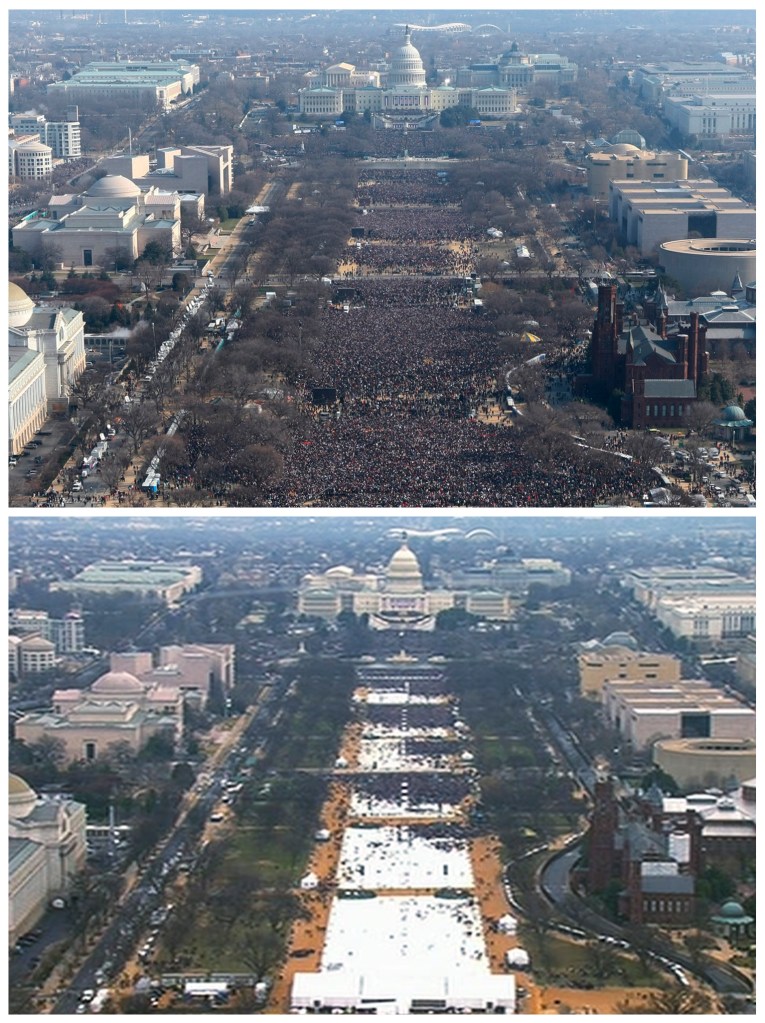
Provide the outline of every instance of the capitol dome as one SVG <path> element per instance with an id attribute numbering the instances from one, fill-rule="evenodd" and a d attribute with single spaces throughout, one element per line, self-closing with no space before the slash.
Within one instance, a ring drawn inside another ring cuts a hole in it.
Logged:
<path id="1" fill-rule="evenodd" d="M 421 593 L 423 589 L 422 574 L 417 557 L 404 541 L 399 549 L 395 552 L 386 569 L 386 588 L 389 593 L 406 594 Z"/>
<path id="2" fill-rule="evenodd" d="M 101 695 L 126 695 L 131 694 L 138 695 L 144 693 L 144 686 L 134 675 L 123 671 L 110 671 L 100 677 L 91 687 L 91 692 Z"/>
<path id="3" fill-rule="evenodd" d="M 22 818 L 28 816 L 36 806 L 37 796 L 34 790 L 23 779 L 16 775 L 9 774 L 9 818 Z"/>
<path id="4" fill-rule="evenodd" d="M 405 31 L 405 43 L 395 51 L 391 61 L 391 69 L 389 73 L 387 83 L 389 88 L 426 88 L 426 74 L 420 52 L 412 45 L 409 25 Z"/>
<path id="5" fill-rule="evenodd" d="M 141 194 L 139 186 L 127 178 L 121 175 L 106 175 L 93 183 L 84 194 L 90 198 L 108 199 L 116 199 L 133 198 Z"/>
<path id="6" fill-rule="evenodd" d="M 31 317 L 34 310 L 34 303 L 24 291 L 23 289 L 13 282 L 9 282 L 8 289 L 8 305 L 9 327 L 16 328 L 26 325 Z"/>

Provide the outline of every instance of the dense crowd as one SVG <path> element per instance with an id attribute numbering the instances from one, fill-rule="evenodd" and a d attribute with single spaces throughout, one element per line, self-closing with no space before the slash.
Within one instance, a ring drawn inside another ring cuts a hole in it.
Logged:
<path id="1" fill-rule="evenodd" d="M 500 356 L 496 338 L 484 320 L 454 306 L 456 294 L 451 285 L 442 285 L 442 290 L 416 287 L 417 292 L 443 297 L 443 305 L 429 305 L 425 313 L 415 304 L 397 307 L 389 286 L 380 282 L 379 293 L 382 299 L 388 293 L 388 306 L 370 304 L 362 308 L 352 308 L 346 313 L 331 308 L 322 316 L 321 336 L 312 353 L 313 365 L 306 387 L 334 387 L 343 395 L 346 415 L 356 413 L 364 416 L 382 410 L 382 406 L 412 414 L 428 411 L 437 415 L 480 398 L 496 386 L 496 374 Z M 373 289 L 361 289 L 362 295 L 369 295 Z"/>
<path id="2" fill-rule="evenodd" d="M 383 725 L 393 728 L 407 729 L 436 728 L 446 728 L 450 726 L 452 721 L 452 711 L 448 704 L 390 705 L 367 705 L 366 716 L 369 722 L 374 725 Z"/>
<path id="3" fill-rule="evenodd" d="M 283 475 L 271 496 L 271 504 L 288 506 L 312 504 L 334 507 L 465 507 L 521 507 L 590 506 L 639 498 L 653 482 L 652 474 L 636 464 L 614 456 L 572 447 L 566 458 L 549 459 L 544 453 L 522 444 L 513 428 L 485 424 L 473 419 L 431 415 L 413 416 L 395 406 L 381 406 L 324 423 L 313 419 L 305 424 L 302 440 L 286 455 Z"/>
<path id="4" fill-rule="evenodd" d="M 395 243 L 371 242 L 365 240 L 350 247 L 347 258 L 353 265 L 356 273 L 369 274 L 409 274 L 466 275 L 473 271 L 472 247 L 457 243 L 448 245 L 429 242 L 399 242 Z"/>
<path id="5" fill-rule="evenodd" d="M 429 310 L 426 315 L 429 323 L 433 315 L 430 311 L 431 307 L 453 308 L 462 292 L 463 281 L 456 278 L 447 278 L 434 280 L 403 278 L 394 278 L 385 280 L 369 279 L 355 280 L 344 289 L 353 292 L 353 304 L 362 305 L 369 309 L 406 308 L 425 308 Z"/>
<path id="6" fill-rule="evenodd" d="M 466 775 L 434 773 L 415 771 L 407 773 L 355 775 L 353 785 L 360 795 L 372 799 L 395 802 L 402 799 L 402 785 L 406 793 L 406 804 L 410 806 L 446 803 L 457 805 L 472 792 L 470 779 Z"/>
<path id="7" fill-rule="evenodd" d="M 465 243 L 469 240 L 478 240 L 482 233 L 468 221 L 459 208 L 434 208 L 429 206 L 410 209 L 373 207 L 358 217 L 354 227 L 364 230 L 368 238 L 397 242 L 454 241 Z"/>
<path id="8" fill-rule="evenodd" d="M 374 176 L 359 181 L 356 196 L 358 204 L 362 207 L 382 205 L 387 206 L 404 206 L 421 204 L 435 206 L 443 206 L 449 204 L 451 200 L 446 187 L 446 179 L 438 177 L 435 171 L 427 169 L 405 169 L 375 169 Z"/>

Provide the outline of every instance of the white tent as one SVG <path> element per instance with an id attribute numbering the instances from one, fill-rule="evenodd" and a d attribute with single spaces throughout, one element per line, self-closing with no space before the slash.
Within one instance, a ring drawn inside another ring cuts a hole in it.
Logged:
<path id="1" fill-rule="evenodd" d="M 300 884 L 301 889 L 306 890 L 315 889 L 319 885 L 319 880 L 316 874 L 312 872 L 309 872 L 301 879 Z"/>
<path id="2" fill-rule="evenodd" d="M 529 968 L 530 964 L 530 958 L 527 951 L 521 948 L 510 949 L 506 953 L 506 963 L 509 967 L 519 969 Z"/>
<path id="3" fill-rule="evenodd" d="M 500 933 L 514 935 L 517 931 L 517 919 L 510 914 L 505 914 L 498 922 L 498 930 Z"/>

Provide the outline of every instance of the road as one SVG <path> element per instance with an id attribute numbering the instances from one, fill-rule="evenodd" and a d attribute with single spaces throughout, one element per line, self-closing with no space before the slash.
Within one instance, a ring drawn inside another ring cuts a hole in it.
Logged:
<path id="1" fill-rule="evenodd" d="M 228 776 L 238 773 L 253 750 L 267 740 L 268 729 L 282 694 L 272 687 L 264 691 L 263 698 L 251 714 L 249 722 L 241 731 L 233 730 L 223 751 L 219 750 L 198 778 L 196 784 L 183 802 L 169 838 L 159 842 L 145 869 L 132 889 L 126 893 L 113 919 L 72 978 L 66 991 L 61 994 L 52 1011 L 55 1015 L 75 1013 L 82 991 L 103 986 L 120 973 L 125 963 L 131 958 L 153 911 L 164 904 L 163 888 L 172 878 L 180 862 L 185 860 L 194 864 L 199 842 L 211 813 L 221 799 Z"/>

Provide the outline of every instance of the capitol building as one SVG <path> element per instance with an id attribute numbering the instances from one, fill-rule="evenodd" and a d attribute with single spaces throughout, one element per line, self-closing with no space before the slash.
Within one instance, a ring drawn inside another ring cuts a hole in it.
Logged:
<path id="1" fill-rule="evenodd" d="M 516 112 L 516 94 L 514 89 L 492 84 L 460 87 L 447 84 L 431 87 L 427 85 L 425 68 L 420 54 L 411 41 L 411 32 L 408 25 L 405 30 L 404 43 L 394 51 L 387 71 L 360 71 L 352 64 L 343 62 L 330 66 L 318 74 L 316 83 L 299 91 L 300 112 L 309 116 L 338 117 L 346 113 L 371 114 L 373 127 L 407 129 L 432 128 L 442 110 L 457 106 L 473 108 L 479 115 L 502 118 Z"/>
<path id="2" fill-rule="evenodd" d="M 348 566 L 335 566 L 320 574 L 309 574 L 303 577 L 298 594 L 298 611 L 305 615 L 333 619 L 343 611 L 350 611 L 357 615 L 368 615 L 369 627 L 376 630 L 429 631 L 434 629 L 439 612 L 459 607 L 479 617 L 497 620 L 508 620 L 512 617 L 514 604 L 509 593 L 479 589 L 465 591 L 443 588 L 426 588 L 418 559 L 405 539 L 381 573 L 357 573 Z"/>

